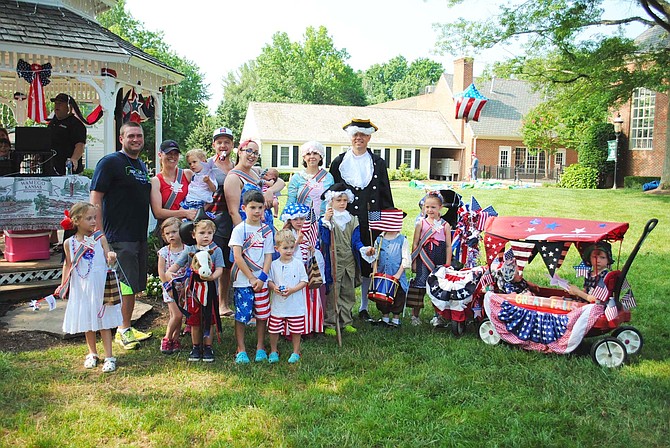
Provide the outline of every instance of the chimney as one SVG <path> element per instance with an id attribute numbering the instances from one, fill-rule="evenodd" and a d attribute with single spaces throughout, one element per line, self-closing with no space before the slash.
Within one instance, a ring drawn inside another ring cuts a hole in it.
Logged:
<path id="1" fill-rule="evenodd" d="M 473 65 L 474 59 L 465 57 L 466 58 L 461 58 L 454 61 L 454 69 L 453 88 L 452 90 L 454 94 L 462 92 L 473 82 Z"/>

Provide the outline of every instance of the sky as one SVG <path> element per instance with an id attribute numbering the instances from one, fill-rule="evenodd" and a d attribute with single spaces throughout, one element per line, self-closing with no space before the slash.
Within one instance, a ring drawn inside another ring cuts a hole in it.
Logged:
<path id="1" fill-rule="evenodd" d="M 304 33 L 307 27 L 325 26 L 337 49 L 345 49 L 351 57 L 346 62 L 355 70 L 364 71 L 374 64 L 381 64 L 399 55 L 403 56 L 410 62 L 420 58 L 427 58 L 442 63 L 447 73 L 453 73 L 453 60 L 464 55 L 438 55 L 434 49 L 439 33 L 433 29 L 433 23 L 445 23 L 460 17 L 470 20 L 496 15 L 498 0 L 469 0 L 456 7 L 448 8 L 445 0 L 291 0 L 287 1 L 267 0 L 192 0 L 188 3 L 176 0 L 126 0 L 126 8 L 134 18 L 144 23 L 146 30 L 163 31 L 166 41 L 175 52 L 199 66 L 211 95 L 208 105 L 213 113 L 223 96 L 222 79 L 231 71 L 237 70 L 242 64 L 257 57 L 264 46 L 271 43 L 273 34 L 279 31 L 287 33 L 292 41 L 304 41 Z M 475 77 L 481 73 L 486 65 L 514 55 L 520 51 L 516 46 L 498 46 L 474 57 Z"/>

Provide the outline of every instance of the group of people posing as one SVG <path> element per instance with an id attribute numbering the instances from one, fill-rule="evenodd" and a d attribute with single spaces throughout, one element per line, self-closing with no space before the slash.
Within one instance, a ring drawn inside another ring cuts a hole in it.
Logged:
<path id="1" fill-rule="evenodd" d="M 111 372 L 117 367 L 112 352 L 112 328 L 117 327 L 115 339 L 125 349 L 137 349 L 142 341 L 152 335 L 130 327 L 135 296 L 146 289 L 147 270 L 149 207 L 158 221 L 157 232 L 166 245 L 158 251 L 158 268 L 170 317 L 160 350 L 167 355 L 181 349 L 180 337 L 184 316 L 192 339 L 188 361 L 214 362 L 213 338 L 221 329 L 221 316 L 235 319 L 236 364 L 250 363 L 244 339 L 246 326 L 256 325 L 255 362 L 277 363 L 281 359 L 277 341 L 283 335 L 293 343 L 288 363 L 300 362 L 302 336 L 324 332 L 328 336 L 356 332 L 353 317 L 356 287 L 361 284 L 359 319 L 373 323 L 367 308 L 372 273 L 384 275 L 400 285 L 393 300 L 376 302 L 382 317 L 376 322 L 397 329 L 404 306 L 412 308 L 411 325 L 419 325 L 423 298 L 407 300 L 409 283 L 404 270 L 416 272 L 413 288 L 425 291 L 427 277 L 435 266 L 451 264 L 451 226 L 442 218 L 444 199 L 439 192 L 430 192 L 423 198 L 411 245 L 401 232 L 403 211 L 395 209 L 385 161 L 367 148 L 372 135 L 378 129 L 370 120 L 354 119 L 343 127 L 351 139 L 351 148 L 334 158 L 328 171 L 324 169 L 325 147 L 314 140 L 300 146 L 304 169 L 291 175 L 286 204 L 280 216 L 284 228 L 275 230 L 276 199 L 286 185 L 275 170 L 263 173 L 256 166 L 261 151 L 257 142 L 245 139 L 234 149 L 233 131 L 222 126 L 212 133 L 213 157 L 208 158 L 199 148 L 186 152 L 187 170 L 178 166 L 182 152 L 177 142 L 168 140 L 160 144 L 160 172 L 150 179 L 146 167 L 139 157 L 144 145 L 143 129 L 136 123 L 125 123 L 119 132 L 122 150 L 105 156 L 96 167 L 91 185 L 91 202 L 75 204 L 64 222 L 75 234 L 64 242 L 65 260 L 61 292 L 69 297 L 63 329 L 68 333 L 85 333 L 89 351 L 83 366 L 90 369 L 98 365 L 95 331 L 101 332 L 105 355 L 102 371 Z M 107 265 L 121 273 L 121 303 L 104 301 Z M 401 214 L 395 225 L 381 232 L 369 223 L 370 211 Z M 194 267 L 192 259 L 209 266 L 204 271 Z M 266 351 L 265 335 L 269 332 L 270 350 Z M 236 153 L 236 164 L 230 159 Z"/>

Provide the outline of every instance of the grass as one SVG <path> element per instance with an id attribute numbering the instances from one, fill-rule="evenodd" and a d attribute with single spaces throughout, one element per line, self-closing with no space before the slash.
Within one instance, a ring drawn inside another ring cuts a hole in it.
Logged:
<path id="1" fill-rule="evenodd" d="M 621 249 L 623 257 L 629 253 L 649 216 L 659 218 L 660 223 L 647 240 L 633 266 L 630 277 L 638 303 L 632 322 L 646 338 L 641 355 L 619 370 L 604 370 L 582 355 L 559 356 L 524 351 L 504 346 L 485 346 L 469 327 L 466 335 L 457 340 L 447 332 L 406 325 L 397 332 L 361 324 L 358 334 L 345 336 L 341 350 L 332 339 L 318 338 L 303 343 L 303 360 L 294 367 L 285 363 L 291 347 L 284 341 L 281 364 L 234 366 L 232 322 L 226 320 L 222 343 L 216 346 L 217 361 L 212 365 L 186 362 L 186 353 L 170 357 L 159 354 L 159 337 L 137 352 L 118 353 L 119 370 L 110 376 L 81 368 L 86 344 L 13 354 L 0 352 L 0 446 L 135 446 L 139 447 L 184 446 L 333 446 L 370 447 L 477 446 L 583 446 L 646 447 L 667 446 L 670 439 L 670 307 L 668 303 L 670 198 L 629 191 L 577 191 L 542 188 L 523 190 L 461 190 L 467 201 L 473 192 L 482 206 L 493 204 L 500 214 L 574 217 L 630 222 L 631 227 Z M 393 183 L 395 204 L 409 213 L 404 231 L 409 236 L 421 191 L 407 188 L 405 183 Z M 544 264 L 536 259 L 525 271 L 531 281 L 544 282 Z M 561 274 L 574 280 L 571 266 L 577 263 L 576 249 L 572 248 Z M 426 307 L 422 316 L 426 321 L 432 313 Z M 253 346 L 253 333 L 248 331 L 248 345 Z"/>

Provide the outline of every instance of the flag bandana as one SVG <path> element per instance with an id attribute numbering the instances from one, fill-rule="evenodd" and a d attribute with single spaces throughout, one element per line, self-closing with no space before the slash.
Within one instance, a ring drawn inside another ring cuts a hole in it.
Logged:
<path id="1" fill-rule="evenodd" d="M 478 121 L 480 114 L 489 98 L 482 96 L 475 86 L 473 82 L 466 90 L 461 93 L 454 96 L 456 103 L 456 108 L 455 119 L 465 119 L 467 121 L 471 120 Z"/>
<path id="2" fill-rule="evenodd" d="M 373 230 L 393 232 L 400 232 L 402 229 L 403 211 L 398 209 L 386 209 L 388 210 L 374 211 L 369 211 L 368 216 L 369 228 Z"/>

